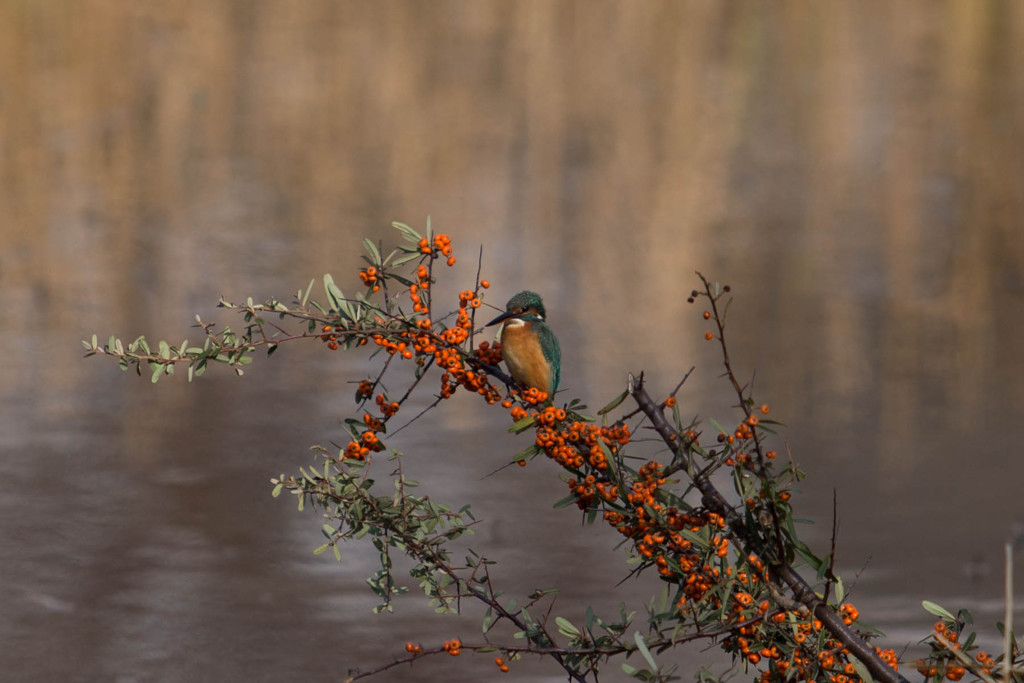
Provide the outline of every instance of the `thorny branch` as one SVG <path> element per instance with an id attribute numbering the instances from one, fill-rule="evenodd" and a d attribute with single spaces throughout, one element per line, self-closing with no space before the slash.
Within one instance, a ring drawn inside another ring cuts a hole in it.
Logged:
<path id="1" fill-rule="evenodd" d="M 884 662 L 871 647 L 850 628 L 842 620 L 785 559 L 785 554 L 767 553 L 766 558 L 770 580 L 775 590 L 783 594 L 786 587 L 797 601 L 813 613 L 816 618 L 866 666 L 875 679 L 889 683 L 906 683 L 906 679 Z M 697 472 L 691 483 L 701 492 L 703 506 L 724 517 L 729 527 L 748 552 L 764 553 L 765 540 L 744 519 L 715 486 L 706 473 Z M 663 410 L 648 394 L 641 378 L 630 383 L 629 392 L 667 446 L 681 459 L 686 459 L 683 440 L 665 417 Z M 749 402 L 731 366 L 724 337 L 724 320 L 717 307 L 718 295 L 709 281 L 698 274 L 705 287 L 705 293 L 712 305 L 726 376 L 736 391 L 740 407 L 749 418 L 750 414 Z M 775 514 L 774 526 L 778 544 L 782 544 L 781 531 L 777 514 Z M 754 443 L 758 453 L 762 457 L 760 444 L 755 430 Z"/>

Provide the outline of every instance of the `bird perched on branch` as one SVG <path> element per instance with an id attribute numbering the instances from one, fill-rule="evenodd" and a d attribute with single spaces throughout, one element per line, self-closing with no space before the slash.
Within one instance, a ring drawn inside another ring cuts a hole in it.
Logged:
<path id="1" fill-rule="evenodd" d="M 560 382 L 561 367 L 559 342 L 545 320 L 546 312 L 541 297 L 533 291 L 521 291 L 508 301 L 505 312 L 490 322 L 488 326 L 504 323 L 500 337 L 502 356 L 513 378 L 519 383 L 546 392 L 551 400 Z"/>

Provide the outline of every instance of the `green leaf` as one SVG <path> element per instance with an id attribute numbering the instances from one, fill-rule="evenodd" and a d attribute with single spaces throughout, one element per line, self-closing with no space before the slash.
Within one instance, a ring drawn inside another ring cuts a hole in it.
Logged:
<path id="1" fill-rule="evenodd" d="M 315 555 L 319 555 L 326 551 L 331 544 L 328 542 L 314 549 L 313 554 Z"/>
<path id="2" fill-rule="evenodd" d="M 492 622 L 493 618 L 492 608 L 488 607 L 485 613 L 482 624 L 482 632 L 485 633 L 488 631 Z"/>
<path id="3" fill-rule="evenodd" d="M 575 504 L 576 500 L 576 495 L 571 494 L 556 502 L 553 506 L 554 509 L 559 509 L 567 507 L 570 505 Z"/>
<path id="4" fill-rule="evenodd" d="M 614 456 L 609 448 L 603 439 L 599 439 L 597 443 L 603 454 L 608 468 L 610 480 L 622 489 L 626 488 L 625 484 L 617 467 Z"/>
<path id="5" fill-rule="evenodd" d="M 855 657 L 850 657 L 850 660 L 853 665 L 858 676 L 863 683 L 873 683 L 873 678 L 865 665 L 860 660 Z"/>
<path id="6" fill-rule="evenodd" d="M 512 461 L 517 463 L 533 457 L 541 452 L 540 447 L 533 443 L 531 446 L 519 452 L 513 457 Z"/>
<path id="7" fill-rule="evenodd" d="M 795 551 L 815 572 L 819 572 L 827 565 L 824 560 L 816 556 L 806 544 L 794 537 L 791 540 L 792 547 Z"/>
<path id="8" fill-rule="evenodd" d="M 507 430 L 511 433 L 516 434 L 523 432 L 534 424 L 535 418 L 531 416 L 528 416 L 518 421 Z"/>
<path id="9" fill-rule="evenodd" d="M 365 238 L 363 240 L 363 245 L 370 256 L 374 266 L 381 266 L 381 256 L 379 250 L 373 242 Z"/>
<path id="10" fill-rule="evenodd" d="M 413 228 L 403 223 L 397 221 L 392 223 L 392 226 L 400 231 L 412 242 L 417 243 L 422 239 L 422 236 Z"/>
<path id="11" fill-rule="evenodd" d="M 342 303 L 344 296 L 341 289 L 337 287 L 334 282 L 333 277 L 329 274 L 324 274 L 324 284 L 327 297 L 330 304 L 333 309 L 340 312 L 342 309 Z"/>
<path id="12" fill-rule="evenodd" d="M 304 293 L 301 298 L 300 303 L 303 307 L 307 304 L 313 286 L 315 282 L 315 278 L 311 279 Z"/>
<path id="13" fill-rule="evenodd" d="M 926 600 L 922 601 L 922 607 L 928 612 L 934 615 L 952 622 L 956 622 L 956 617 L 951 613 L 936 603 Z"/>
<path id="14" fill-rule="evenodd" d="M 613 410 L 621 404 L 626 399 L 629 394 L 629 390 L 624 390 L 622 393 L 605 406 L 598 411 L 598 415 L 605 415 Z"/>
<path id="15" fill-rule="evenodd" d="M 634 640 L 640 653 L 644 658 L 654 672 L 658 672 L 658 666 L 646 645 L 643 635 L 638 630 L 634 635 Z"/>
<path id="16" fill-rule="evenodd" d="M 393 266 L 397 267 L 421 257 L 423 255 L 417 251 L 413 251 L 401 256 L 394 259 Z M 388 275 L 391 277 L 396 277 L 393 275 Z"/>
<path id="17" fill-rule="evenodd" d="M 580 631 L 568 620 L 560 616 L 555 616 L 555 622 L 558 630 L 561 634 L 574 639 L 580 635 Z"/>

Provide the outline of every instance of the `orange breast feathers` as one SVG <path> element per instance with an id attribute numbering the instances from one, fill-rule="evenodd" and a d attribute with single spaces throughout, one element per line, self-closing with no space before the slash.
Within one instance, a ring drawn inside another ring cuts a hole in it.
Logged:
<path id="1" fill-rule="evenodd" d="M 502 356 L 513 378 L 528 387 L 534 387 L 549 394 L 551 393 L 551 369 L 536 335 L 530 333 L 526 324 L 517 320 L 510 320 L 505 323 L 501 334 Z"/>

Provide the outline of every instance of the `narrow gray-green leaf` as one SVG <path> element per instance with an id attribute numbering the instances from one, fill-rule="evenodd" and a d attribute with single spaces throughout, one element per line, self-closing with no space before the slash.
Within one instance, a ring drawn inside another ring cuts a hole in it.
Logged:
<path id="1" fill-rule="evenodd" d="M 634 640 L 640 653 L 644 658 L 654 672 L 658 672 L 658 667 L 645 642 L 643 635 L 638 630 L 634 635 Z"/>
<path id="2" fill-rule="evenodd" d="M 598 411 L 598 415 L 604 415 L 610 412 L 620 405 L 626 398 L 629 394 L 628 390 L 625 390 L 618 396 L 605 406 Z"/>
<path id="3" fill-rule="evenodd" d="M 332 308 L 337 311 L 342 311 L 341 302 L 344 298 L 342 291 L 334 282 L 333 277 L 329 274 L 324 274 L 324 284 L 327 297 Z"/>
<path id="4" fill-rule="evenodd" d="M 571 638 L 577 638 L 580 634 L 579 630 L 568 620 L 560 616 L 556 616 L 555 620 L 558 630 L 561 634 Z"/>
<path id="5" fill-rule="evenodd" d="M 364 237 L 363 242 L 364 247 L 370 256 L 375 266 L 381 266 L 381 256 L 379 251 L 375 244 L 370 240 Z"/>
<path id="6" fill-rule="evenodd" d="M 956 621 L 956 617 L 946 609 L 935 603 L 927 600 L 922 601 L 922 606 L 925 610 L 934 615 L 951 621 Z"/>

